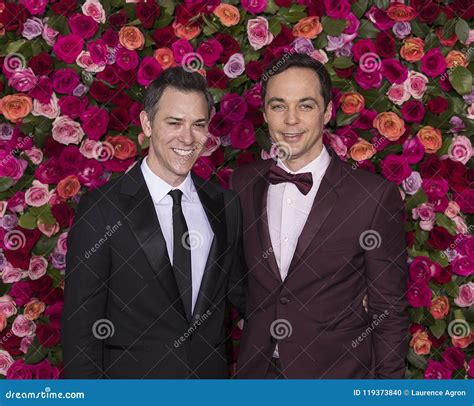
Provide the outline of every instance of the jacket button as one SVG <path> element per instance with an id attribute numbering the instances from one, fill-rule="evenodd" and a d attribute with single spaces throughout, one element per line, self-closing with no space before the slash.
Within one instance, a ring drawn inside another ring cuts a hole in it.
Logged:
<path id="1" fill-rule="evenodd" d="M 290 300 L 289 299 L 285 297 L 281 297 L 279 300 L 281 304 L 286 304 L 290 302 Z"/>

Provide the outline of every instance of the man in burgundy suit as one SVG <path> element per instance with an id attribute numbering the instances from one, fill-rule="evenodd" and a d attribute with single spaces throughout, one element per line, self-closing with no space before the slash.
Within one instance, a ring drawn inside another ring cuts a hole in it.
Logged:
<path id="1" fill-rule="evenodd" d="M 408 331 L 407 303 L 405 299 L 407 266 L 403 203 L 397 185 L 364 169 L 354 169 L 323 144 L 323 127 L 331 120 L 332 110 L 330 77 L 324 66 L 306 54 L 293 53 L 272 62 L 263 77 L 264 114 L 272 141 L 278 151 L 278 159 L 261 161 L 238 168 L 233 175 L 232 186 L 239 194 L 243 211 L 245 256 L 249 270 L 248 278 L 247 309 L 237 366 L 237 378 L 398 378 L 404 378 Z M 367 310 L 362 302 L 366 295 L 368 299 Z"/>

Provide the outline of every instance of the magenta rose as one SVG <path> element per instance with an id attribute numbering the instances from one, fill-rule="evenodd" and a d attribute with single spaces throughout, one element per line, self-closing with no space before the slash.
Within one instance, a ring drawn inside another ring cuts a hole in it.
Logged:
<path id="1" fill-rule="evenodd" d="M 242 8 L 252 14 L 255 14 L 262 13 L 265 9 L 267 5 L 267 0 L 241 0 L 241 4 Z"/>
<path id="2" fill-rule="evenodd" d="M 46 348 L 51 348 L 58 344 L 60 340 L 60 333 L 58 329 L 53 327 L 49 324 L 43 324 L 37 324 L 36 334 L 41 345 Z"/>
<path id="3" fill-rule="evenodd" d="M 53 79 L 53 87 L 55 92 L 62 94 L 72 94 L 74 89 L 76 88 L 80 81 L 80 78 L 76 71 L 70 68 L 66 68 L 62 69 L 59 69 L 54 72 Z"/>
<path id="4" fill-rule="evenodd" d="M 84 43 L 83 39 L 79 36 L 75 34 L 68 34 L 70 35 L 60 36 L 56 42 L 53 47 L 53 51 L 56 55 L 58 59 L 66 63 L 70 64 L 74 63 L 77 57 L 81 52 L 83 48 Z"/>
<path id="5" fill-rule="evenodd" d="M 413 164 L 417 163 L 423 159 L 425 151 L 425 149 L 423 145 L 417 137 L 413 137 L 413 138 L 406 140 L 403 145 L 403 155 L 409 164 Z"/>
<path id="6" fill-rule="evenodd" d="M 192 171 L 198 176 L 206 180 L 209 180 L 211 176 L 214 169 L 214 165 L 210 157 L 203 157 L 201 156 L 196 162 L 193 167 Z"/>
<path id="7" fill-rule="evenodd" d="M 188 54 L 194 52 L 193 48 L 189 41 L 185 39 L 181 39 L 179 40 L 174 42 L 171 47 L 172 49 L 175 60 L 178 64 L 182 64 L 183 60 L 183 57 Z"/>
<path id="8" fill-rule="evenodd" d="M 430 288 L 427 283 L 421 282 L 412 282 L 410 281 L 407 288 L 407 292 L 406 296 L 407 300 L 411 306 L 416 308 L 419 307 L 431 307 L 432 292 Z"/>
<path id="9" fill-rule="evenodd" d="M 421 123 L 425 115 L 425 110 L 424 106 L 422 102 L 418 100 L 409 100 L 402 105 L 401 112 L 403 117 L 405 121 L 417 123 Z"/>
<path id="10" fill-rule="evenodd" d="M 442 198 L 446 196 L 449 189 L 449 184 L 445 179 L 441 178 L 429 178 L 423 180 L 422 186 L 425 193 L 428 197 L 430 201 L 434 201 L 438 199 Z"/>
<path id="11" fill-rule="evenodd" d="M 463 276 L 469 276 L 473 274 L 474 274 L 474 260 L 471 259 L 467 257 L 457 257 L 452 263 L 452 270 L 455 274 Z"/>
<path id="12" fill-rule="evenodd" d="M 11 365 L 7 372 L 6 379 L 32 379 L 34 375 L 34 367 L 25 363 L 23 359 L 18 359 Z"/>
<path id="13" fill-rule="evenodd" d="M 442 74 L 446 70 L 447 66 L 444 57 L 440 52 L 439 48 L 432 48 L 427 51 L 421 60 L 421 64 L 420 66 L 421 72 L 432 78 L 436 77 Z"/>
<path id="14" fill-rule="evenodd" d="M 116 58 L 116 63 L 118 67 L 125 71 L 129 71 L 134 69 L 139 65 L 139 60 L 137 52 L 133 50 L 129 50 L 121 46 L 117 49 Z"/>
<path id="15" fill-rule="evenodd" d="M 255 141 L 255 136 L 253 124 L 250 120 L 244 119 L 237 123 L 232 129 L 230 134 L 231 144 L 233 148 L 240 149 L 244 150 L 250 147 Z"/>
<path id="16" fill-rule="evenodd" d="M 460 369 L 464 366 L 465 355 L 461 349 L 457 347 L 450 347 L 445 349 L 442 355 L 445 365 L 452 370 Z"/>
<path id="17" fill-rule="evenodd" d="M 439 276 L 441 273 L 441 269 L 440 265 L 432 261 L 428 257 L 422 256 L 417 256 L 410 264 L 409 269 L 409 273 L 410 279 L 414 282 L 420 282 L 428 283 L 431 278 Z"/>
<path id="18" fill-rule="evenodd" d="M 381 71 L 384 77 L 391 83 L 401 84 L 407 79 L 408 75 L 408 69 L 404 66 L 396 59 L 383 59 L 381 65 Z"/>
<path id="19" fill-rule="evenodd" d="M 243 98 L 239 95 L 235 93 L 228 93 L 221 98 L 220 107 L 220 112 L 226 119 L 237 122 L 243 119 L 247 110 L 247 104 Z"/>
<path id="20" fill-rule="evenodd" d="M 463 255 L 464 255 L 470 258 L 470 259 L 474 259 L 474 238 L 471 234 L 471 236 L 464 236 L 464 237 L 458 245 L 457 247 L 457 251 Z"/>
<path id="21" fill-rule="evenodd" d="M 36 86 L 31 90 L 28 93 L 29 96 L 36 99 L 40 102 L 44 104 L 48 104 L 50 102 L 53 91 L 53 83 L 48 76 L 43 76 L 38 79 Z"/>
<path id="22" fill-rule="evenodd" d="M 209 132 L 213 135 L 221 137 L 222 136 L 229 134 L 234 124 L 232 121 L 226 119 L 226 117 L 220 112 L 214 115 L 211 120 L 209 127 Z"/>
<path id="23" fill-rule="evenodd" d="M 383 174 L 386 178 L 388 180 L 399 184 L 411 174 L 412 170 L 405 158 L 405 157 L 397 155 L 389 154 L 381 163 L 381 169 Z"/>
<path id="24" fill-rule="evenodd" d="M 153 26 L 156 19 L 159 18 L 161 12 L 160 7 L 156 2 L 152 1 L 153 2 L 140 2 L 135 4 L 135 9 L 137 18 L 141 21 L 141 25 L 146 29 L 151 29 Z"/>
<path id="25" fill-rule="evenodd" d="M 451 379 L 452 375 L 452 371 L 446 366 L 444 362 L 440 362 L 432 360 L 428 360 L 428 365 L 425 371 L 424 375 L 425 379 Z"/>
<path id="26" fill-rule="evenodd" d="M 66 96 L 61 98 L 60 98 L 58 102 L 61 112 L 72 119 L 78 118 L 86 109 L 89 101 L 87 97 L 80 98 L 75 96 Z"/>
<path id="27" fill-rule="evenodd" d="M 355 62 L 359 62 L 359 61 L 363 54 L 368 53 L 376 53 L 376 47 L 374 43 L 371 39 L 361 39 L 354 44 L 352 48 L 353 56 Z"/>
<path id="28" fill-rule="evenodd" d="M 20 3 L 28 10 L 30 14 L 35 15 L 41 15 L 44 13 L 49 2 L 49 0 L 22 0 Z"/>
<path id="29" fill-rule="evenodd" d="M 106 133 L 109 121 L 109 116 L 108 111 L 104 109 L 96 106 L 91 106 L 80 116 L 82 123 L 82 128 L 89 139 L 98 140 Z"/>
<path id="30" fill-rule="evenodd" d="M 375 6 L 372 6 L 365 14 L 373 23 L 376 28 L 382 31 L 388 30 L 388 29 L 392 28 L 395 22 L 388 15 L 386 10 Z"/>
<path id="31" fill-rule="evenodd" d="M 333 18 L 338 19 L 342 19 L 346 17 L 350 12 L 351 8 L 350 4 L 348 0 L 324 0 L 324 3 L 327 15 Z"/>
<path id="32" fill-rule="evenodd" d="M 356 82 L 362 89 L 367 90 L 372 89 L 370 88 L 376 89 L 380 88 L 382 81 L 382 74 L 378 71 L 369 72 L 365 71 L 359 67 L 356 72 L 356 74 L 354 78 Z"/>
<path id="33" fill-rule="evenodd" d="M 102 66 L 106 64 L 108 55 L 108 51 L 106 42 L 102 39 L 96 39 L 98 40 L 87 42 L 87 50 L 90 54 L 92 60 L 96 65 Z"/>
<path id="34" fill-rule="evenodd" d="M 222 46 L 216 39 L 212 38 L 202 42 L 197 49 L 197 53 L 202 57 L 203 61 L 206 66 L 211 67 L 218 61 L 223 50 Z"/>
<path id="35" fill-rule="evenodd" d="M 145 57 L 142 61 L 138 70 L 137 79 L 138 83 L 143 86 L 147 86 L 154 80 L 159 76 L 162 71 L 162 67 L 155 58 L 151 57 Z"/>
<path id="36" fill-rule="evenodd" d="M 460 206 L 462 212 L 469 214 L 473 214 L 474 212 L 474 189 L 466 188 L 462 193 L 458 193 L 456 194 L 454 199 L 456 203 Z"/>
<path id="37" fill-rule="evenodd" d="M 55 366 L 49 363 L 47 359 L 44 359 L 44 360 L 37 364 L 31 366 L 34 368 L 35 376 L 38 379 L 58 379 L 59 377 L 59 369 Z"/>
<path id="38" fill-rule="evenodd" d="M 77 35 L 82 38 L 87 39 L 92 38 L 96 32 L 98 28 L 98 23 L 91 17 L 83 14 L 77 13 L 68 18 L 68 24 L 72 33 Z"/>

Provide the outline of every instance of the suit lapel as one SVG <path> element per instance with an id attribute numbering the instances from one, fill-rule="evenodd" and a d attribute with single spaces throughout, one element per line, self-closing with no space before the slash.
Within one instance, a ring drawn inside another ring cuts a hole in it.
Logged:
<path id="1" fill-rule="evenodd" d="M 288 276 L 303 257 L 310 244 L 318 240 L 323 241 L 324 236 L 317 236 L 318 232 L 324 222 L 328 217 L 333 209 L 339 197 L 338 188 L 342 178 L 341 163 L 339 159 L 331 149 L 327 148 L 331 156 L 331 161 L 323 177 L 306 222 L 298 240 L 296 249 L 289 268 Z"/>
<path id="2" fill-rule="evenodd" d="M 206 181 L 192 174 L 192 178 L 205 212 L 208 219 L 214 235 L 207 260 L 193 314 L 195 319 L 199 319 L 211 306 L 217 289 L 220 283 L 225 277 L 226 271 L 222 266 L 223 260 L 228 249 L 227 240 L 226 215 L 223 194 L 214 190 Z"/>
<path id="3" fill-rule="evenodd" d="M 143 157 L 123 176 L 121 187 L 121 192 L 126 199 L 122 199 L 123 211 L 126 215 L 126 219 L 157 278 L 158 282 L 162 285 L 163 289 L 168 295 L 171 302 L 182 315 L 186 319 L 186 314 L 169 258 L 165 240 L 163 236 L 154 205 L 153 201 L 150 195 L 140 167 Z"/>

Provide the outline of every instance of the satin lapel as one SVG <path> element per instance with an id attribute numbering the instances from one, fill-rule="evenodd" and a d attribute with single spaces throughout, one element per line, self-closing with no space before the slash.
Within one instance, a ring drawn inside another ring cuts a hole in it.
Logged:
<path id="1" fill-rule="evenodd" d="M 130 171 L 123 175 L 121 187 L 121 192 L 125 198 L 121 199 L 123 206 L 123 212 L 126 213 L 126 219 L 157 278 L 158 282 L 162 285 L 163 289 L 169 296 L 170 301 L 183 316 L 186 320 L 187 319 L 183 304 L 169 258 L 166 245 L 156 213 L 153 201 L 150 195 L 140 167 L 142 160 L 141 158 Z"/>
<path id="2" fill-rule="evenodd" d="M 194 320 L 199 319 L 212 305 L 216 290 L 225 276 L 227 270 L 223 269 L 222 265 L 225 255 L 230 248 L 227 244 L 226 211 L 224 204 L 224 197 L 222 193 L 214 190 L 207 182 L 193 174 L 192 178 L 207 217 L 213 232 L 214 236 L 210 249 L 194 310 L 193 315 Z"/>
<path id="3" fill-rule="evenodd" d="M 282 282 L 281 277 L 272 246 L 268 223 L 267 206 L 267 200 L 269 184 L 265 178 L 266 174 L 271 165 L 268 165 L 265 172 L 257 174 L 258 178 L 254 184 L 253 195 L 257 226 L 259 232 L 262 250 L 261 253 L 262 257 L 267 263 L 273 274 L 279 282 Z"/>
<path id="4" fill-rule="evenodd" d="M 297 246 L 289 269 L 288 276 L 292 271 L 302 258 L 311 243 L 316 240 L 320 240 L 320 244 L 324 242 L 324 236 L 317 236 L 318 232 L 324 222 L 328 217 L 336 204 L 338 197 L 338 188 L 341 181 L 341 164 L 338 157 L 328 148 L 331 155 L 331 161 L 323 177 L 306 222 L 304 227 L 298 240 Z"/>

